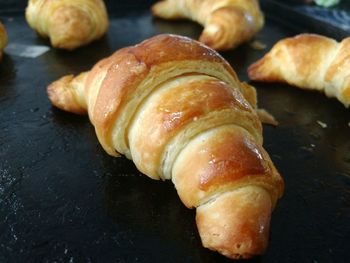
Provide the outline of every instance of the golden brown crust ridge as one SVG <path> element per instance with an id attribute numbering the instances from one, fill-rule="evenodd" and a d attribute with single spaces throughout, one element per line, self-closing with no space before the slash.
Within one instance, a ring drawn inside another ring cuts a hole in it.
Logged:
<path id="1" fill-rule="evenodd" d="M 133 129 L 129 134 L 130 145 L 133 146 L 131 150 L 134 157 L 137 153 L 139 158 L 133 158 L 139 170 L 144 173 L 153 175 L 152 178 L 157 178 L 162 177 L 159 168 L 161 160 L 161 153 L 165 150 L 158 145 L 167 145 L 171 139 L 189 124 L 192 122 L 202 122 L 205 117 L 210 113 L 231 110 L 231 115 L 239 115 L 234 112 L 242 112 L 246 118 L 250 115 L 251 119 L 256 118 L 255 113 L 251 107 L 237 90 L 233 90 L 230 86 L 225 83 L 214 78 L 202 75 L 186 76 L 178 77 L 162 86 L 162 90 L 156 90 L 155 95 L 151 94 L 144 104 L 152 104 L 150 105 L 141 105 L 139 110 L 140 114 L 134 118 L 136 119 Z M 260 126 L 257 122 L 255 126 Z M 254 126 L 254 129 L 260 129 Z M 153 125 L 148 124 L 153 123 Z"/>
<path id="2" fill-rule="evenodd" d="M 281 196 L 284 188 L 282 179 L 275 168 L 266 152 L 244 128 L 226 125 L 204 133 L 195 139 L 182 151 L 173 168 L 173 181 L 178 191 L 180 198 L 187 207 L 197 207 L 211 199 L 217 194 L 243 187 L 249 185 L 255 185 L 264 188 L 270 193 L 273 207 Z M 196 161 L 183 166 L 182 163 L 195 158 Z"/>
<path id="3" fill-rule="evenodd" d="M 100 74 L 103 70 L 105 75 L 99 88 L 98 97 L 94 106 L 93 113 L 90 117 L 95 126 L 100 142 L 108 152 L 113 155 L 115 151 L 112 146 L 112 141 L 111 134 L 114 121 L 119 113 L 119 109 L 133 96 L 134 91 L 150 72 L 150 71 L 156 67 L 161 75 L 162 69 L 173 68 L 172 71 L 176 71 L 179 65 L 183 66 L 182 72 L 192 72 L 191 66 L 187 65 L 188 61 L 195 63 L 199 61 L 203 64 L 206 62 L 212 64 L 217 64 L 227 71 L 227 81 L 238 82 L 238 79 L 235 73 L 226 61 L 216 52 L 188 38 L 164 34 L 156 36 L 133 47 L 125 48 L 116 52 L 102 64 L 97 64 L 89 76 L 87 82 L 95 78 L 94 73 Z M 243 85 L 240 87 L 242 90 L 249 89 Z M 182 74 L 181 72 L 174 75 Z M 177 63 L 183 61 L 185 63 Z M 195 71 L 199 69 L 192 69 Z"/>

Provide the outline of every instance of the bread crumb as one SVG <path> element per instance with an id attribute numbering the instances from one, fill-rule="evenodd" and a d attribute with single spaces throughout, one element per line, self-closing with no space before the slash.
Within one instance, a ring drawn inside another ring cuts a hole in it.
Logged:
<path id="1" fill-rule="evenodd" d="M 323 122 L 318 120 L 317 123 L 323 128 L 327 128 L 327 124 Z"/>
<path id="2" fill-rule="evenodd" d="M 268 112 L 264 109 L 257 109 L 256 111 L 261 122 L 265 124 L 269 124 L 275 126 L 279 125 L 278 124 L 278 121 L 275 119 L 273 115 Z"/>
<path id="3" fill-rule="evenodd" d="M 250 47 L 251 47 L 256 50 L 262 50 L 266 49 L 266 44 L 263 43 L 263 42 L 256 40 L 252 42 L 250 42 Z"/>

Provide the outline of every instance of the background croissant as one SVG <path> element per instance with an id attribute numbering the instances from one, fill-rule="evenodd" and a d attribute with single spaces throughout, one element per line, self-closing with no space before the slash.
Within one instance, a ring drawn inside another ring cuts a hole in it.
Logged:
<path id="1" fill-rule="evenodd" d="M 281 40 L 260 60 L 250 66 L 248 70 L 249 77 L 253 80 L 272 82 L 284 82 L 305 89 L 323 91 L 329 97 L 335 97 L 347 107 L 350 105 L 350 37 L 346 38 L 339 43 L 333 39 L 318 35 L 312 34 L 302 34 L 294 37 Z"/>
<path id="2" fill-rule="evenodd" d="M 27 9 L 26 10 L 26 19 L 30 26 L 39 33 L 42 37 L 49 37 L 53 47 L 71 50 L 89 43 L 103 36 L 108 29 L 108 18 L 105 6 L 103 0 L 57 0 L 53 1 L 49 0 L 29 0 Z"/>
<path id="3" fill-rule="evenodd" d="M 183 37 L 171 35 L 158 35 L 137 45 L 119 50 L 109 57 L 100 61 L 88 72 L 82 73 L 76 77 L 66 76 L 52 83 L 48 88 L 48 95 L 53 104 L 62 109 L 82 114 L 87 112 L 94 126 L 99 140 L 105 150 L 111 155 L 123 154 L 132 159 L 139 170 L 153 179 L 171 179 L 183 203 L 190 208 L 197 208 L 196 221 L 203 245 L 231 258 L 246 258 L 263 253 L 267 245 L 271 212 L 283 191 L 283 181 L 262 145 L 262 127 L 255 111 L 251 105 L 256 103 L 254 88 L 240 82 L 231 67 L 219 54 L 196 41 Z"/>
<path id="4" fill-rule="evenodd" d="M 179 19 L 186 18 L 200 23 L 204 28 L 199 40 L 209 46 L 217 50 L 225 50 L 233 48 L 244 42 L 249 40 L 263 27 L 264 19 L 257 0 L 175 0 L 167 0 L 156 3 L 152 8 L 152 12 L 156 16 L 167 19 Z"/>
<path id="5" fill-rule="evenodd" d="M 7 44 L 8 39 L 7 34 L 4 27 L 2 23 L 0 21 L 0 59 L 2 58 L 3 54 L 3 50 Z"/>

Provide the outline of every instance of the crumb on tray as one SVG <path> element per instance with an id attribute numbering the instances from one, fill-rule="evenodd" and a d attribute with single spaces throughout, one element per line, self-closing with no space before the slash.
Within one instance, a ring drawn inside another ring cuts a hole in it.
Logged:
<path id="1" fill-rule="evenodd" d="M 318 120 L 317 123 L 323 128 L 327 128 L 327 124 L 323 122 Z"/>
<path id="2" fill-rule="evenodd" d="M 262 50 L 266 49 L 267 45 L 264 43 L 258 40 L 253 40 L 255 41 L 250 42 L 250 47 L 251 47 L 256 50 Z"/>

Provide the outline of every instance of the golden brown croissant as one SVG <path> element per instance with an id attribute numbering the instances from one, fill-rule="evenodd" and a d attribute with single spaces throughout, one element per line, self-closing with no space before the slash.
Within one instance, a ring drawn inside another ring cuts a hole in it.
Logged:
<path id="1" fill-rule="evenodd" d="M 264 252 L 268 241 L 270 216 L 273 208 L 283 192 L 283 181 L 262 145 L 262 127 L 255 111 L 249 103 L 255 104 L 255 94 L 250 86 L 239 81 L 235 73 L 229 65 L 219 54 L 196 41 L 183 37 L 172 35 L 159 35 L 132 47 L 121 49 L 109 57 L 98 62 L 91 71 L 82 73 L 78 77 L 66 76 L 52 83 L 48 88 L 48 95 L 53 104 L 62 109 L 77 113 L 88 113 L 91 121 L 95 127 L 98 138 L 104 149 L 111 155 L 123 154 L 132 159 L 140 171 L 153 179 L 171 179 L 174 184 L 183 203 L 190 208 L 197 208 L 196 222 L 204 246 L 217 251 L 231 258 L 247 258 Z"/>
<path id="2" fill-rule="evenodd" d="M 329 97 L 335 97 L 347 107 L 350 105 L 350 37 L 344 39 L 340 43 L 330 38 L 313 34 L 302 34 L 294 37 L 281 40 L 261 59 L 250 66 L 248 70 L 249 77 L 253 80 L 260 81 L 275 82 L 284 82 L 305 89 L 323 91 Z"/>
<path id="3" fill-rule="evenodd" d="M 3 51 L 7 44 L 8 39 L 7 34 L 4 27 L 2 23 L 0 21 L 0 59 L 1 59 L 3 55 Z"/>
<path id="4" fill-rule="evenodd" d="M 50 38 L 51 43 L 53 47 L 71 50 L 89 43 L 103 36 L 107 30 L 108 26 L 108 18 L 105 6 L 103 0 L 29 0 L 27 9 L 26 10 L 26 19 L 31 27 L 37 31 L 39 35 Z"/>
<path id="5" fill-rule="evenodd" d="M 217 50 L 225 50 L 233 48 L 251 39 L 262 27 L 264 23 L 264 18 L 259 6 L 258 0 L 164 0 L 153 5 L 152 9 L 152 13 L 156 16 L 167 19 L 180 19 L 184 18 L 193 20 L 204 26 L 204 30 L 201 35 L 199 40 L 209 46 Z"/>

